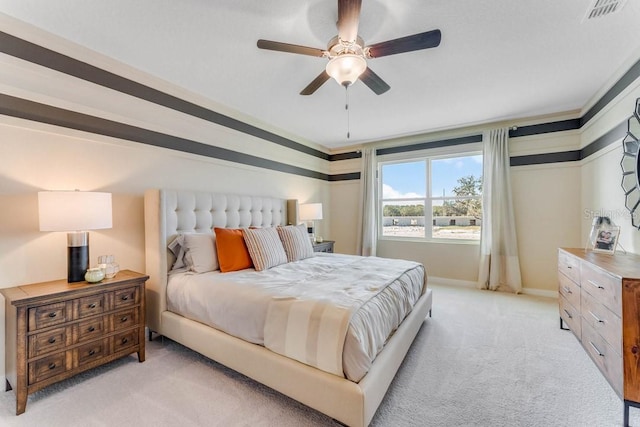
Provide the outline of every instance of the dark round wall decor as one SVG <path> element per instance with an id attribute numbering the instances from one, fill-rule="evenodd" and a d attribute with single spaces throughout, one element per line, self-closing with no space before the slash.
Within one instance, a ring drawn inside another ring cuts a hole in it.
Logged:
<path id="1" fill-rule="evenodd" d="M 637 228 L 640 228 L 640 195 L 640 178 L 639 180 L 640 169 L 640 97 L 636 101 L 634 114 L 628 120 L 628 128 L 627 133 L 623 141 L 623 156 L 621 161 L 622 175 L 622 187 L 625 194 L 625 207 L 630 211 L 632 225 Z"/>

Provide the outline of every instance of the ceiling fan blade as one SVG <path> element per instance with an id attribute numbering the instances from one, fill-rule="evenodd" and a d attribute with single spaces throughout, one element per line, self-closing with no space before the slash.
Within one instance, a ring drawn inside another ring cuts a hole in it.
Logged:
<path id="1" fill-rule="evenodd" d="M 331 77 L 324 71 L 316 77 L 311 83 L 300 92 L 300 95 L 311 95 L 327 81 Z"/>
<path id="2" fill-rule="evenodd" d="M 369 87 L 372 91 L 378 95 L 380 95 L 386 92 L 390 89 L 390 86 L 385 82 L 375 73 L 368 67 L 367 68 L 359 78 L 362 82 Z"/>
<path id="3" fill-rule="evenodd" d="M 436 47 L 440 44 L 441 38 L 441 31 L 438 29 L 430 31 L 374 44 L 368 47 L 370 56 L 374 58 L 412 51 Z"/>
<path id="4" fill-rule="evenodd" d="M 319 57 L 323 57 L 325 51 L 321 49 L 291 44 L 260 39 L 257 43 L 258 48 L 263 49 L 285 52 L 306 55 Z"/>
<path id="5" fill-rule="evenodd" d="M 338 0 L 338 18 L 337 25 L 339 38 L 346 42 L 355 42 L 358 35 L 358 29 L 361 6 L 361 0 Z"/>

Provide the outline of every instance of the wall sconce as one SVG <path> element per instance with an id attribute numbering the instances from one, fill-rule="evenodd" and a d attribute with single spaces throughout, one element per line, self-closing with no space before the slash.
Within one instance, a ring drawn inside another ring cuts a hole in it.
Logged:
<path id="1" fill-rule="evenodd" d="M 68 245 L 67 259 L 68 263 L 68 283 L 84 281 L 84 277 L 89 265 L 89 234 L 87 230 L 104 229 L 112 228 L 112 200 L 111 193 L 95 192 L 83 192 L 77 191 L 48 191 L 38 192 L 39 218 L 40 231 L 68 231 L 67 237 Z"/>
<path id="2" fill-rule="evenodd" d="M 322 238 L 316 234 L 316 225 L 315 221 L 323 219 L 322 207 L 322 203 L 311 203 L 307 204 L 303 204 L 299 205 L 299 216 L 302 221 L 312 221 L 312 229 L 311 236 L 314 242 L 321 242 Z"/>

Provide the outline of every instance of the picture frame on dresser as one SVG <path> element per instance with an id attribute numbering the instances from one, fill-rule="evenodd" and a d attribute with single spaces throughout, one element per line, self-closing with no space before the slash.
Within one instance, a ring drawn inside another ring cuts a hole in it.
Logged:
<path id="1" fill-rule="evenodd" d="M 607 225 L 594 228 L 591 233 L 591 240 L 590 249 L 596 252 L 611 254 L 615 253 L 618 242 L 618 237 L 620 233 L 620 226 L 613 226 Z"/>

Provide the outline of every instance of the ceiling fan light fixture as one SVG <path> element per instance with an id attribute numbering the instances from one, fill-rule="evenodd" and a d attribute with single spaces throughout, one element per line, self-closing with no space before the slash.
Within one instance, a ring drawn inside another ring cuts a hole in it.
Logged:
<path id="1" fill-rule="evenodd" d="M 343 86 L 351 86 L 367 68 L 367 62 L 362 56 L 349 53 L 344 53 L 333 58 L 326 64 L 326 73 Z"/>

